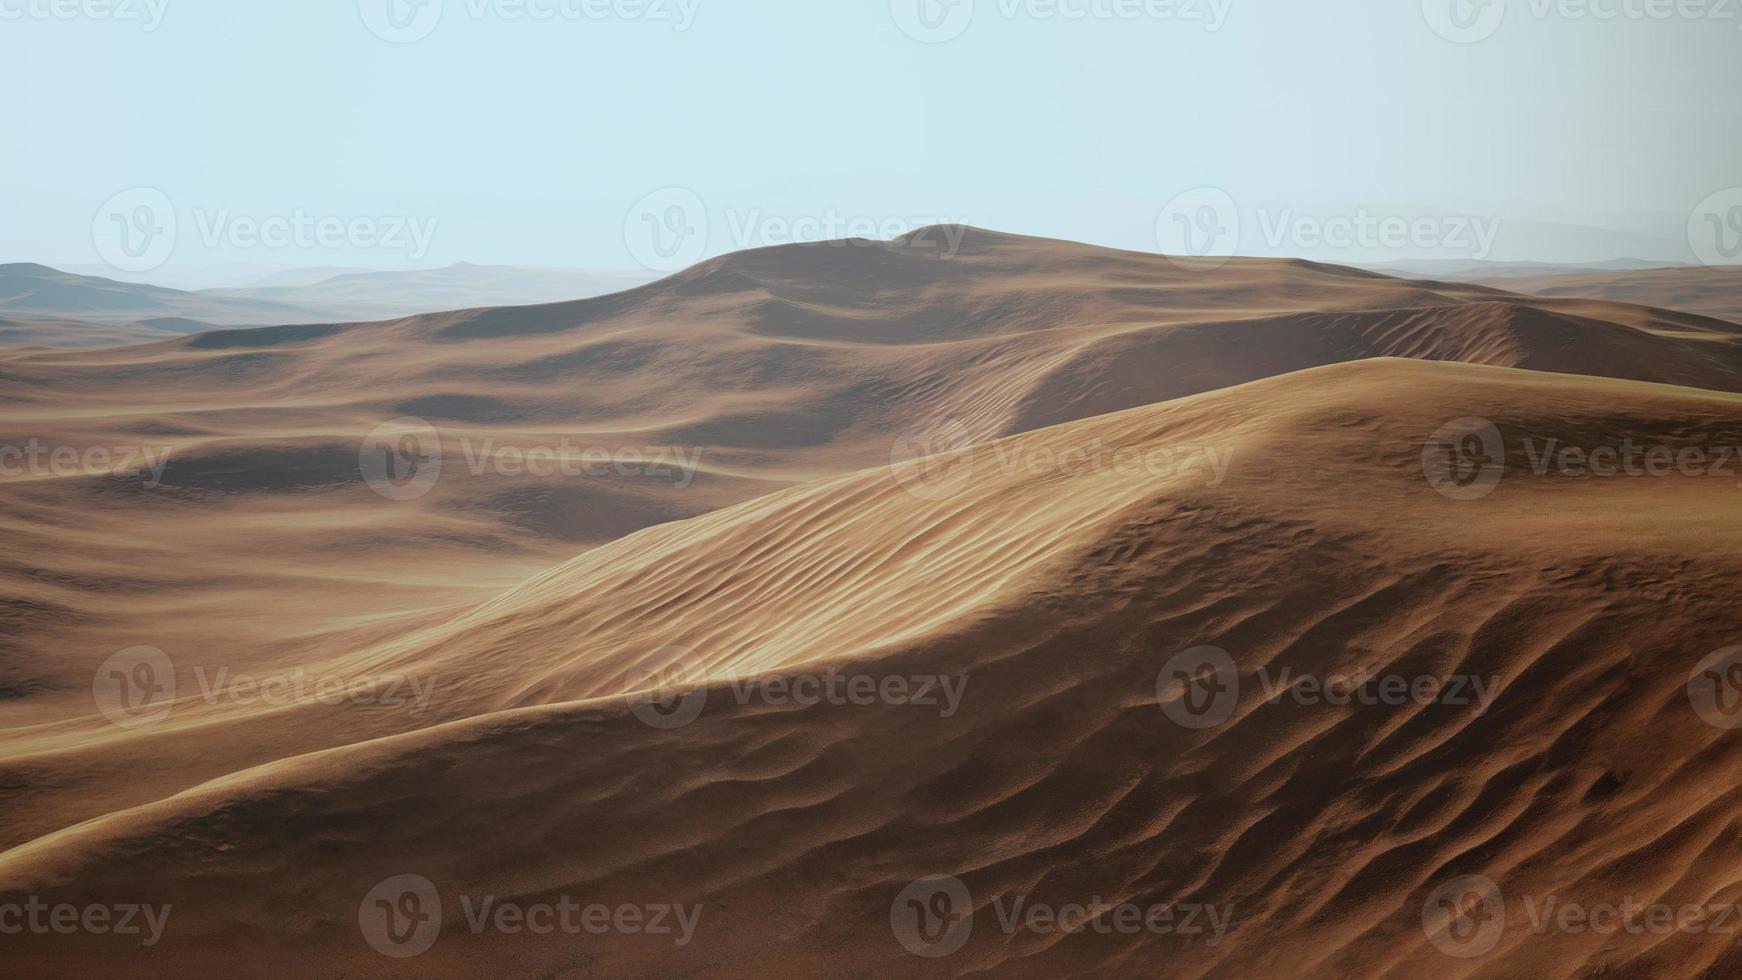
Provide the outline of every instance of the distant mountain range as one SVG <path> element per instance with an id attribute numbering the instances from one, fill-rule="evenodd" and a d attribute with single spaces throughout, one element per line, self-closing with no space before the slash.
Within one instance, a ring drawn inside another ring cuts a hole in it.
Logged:
<path id="1" fill-rule="evenodd" d="M 349 320 L 386 319 L 432 311 L 567 301 L 620 291 L 646 282 L 650 277 L 636 278 L 574 270 L 460 263 L 439 269 L 402 271 L 346 271 L 315 282 L 296 283 L 293 272 L 280 274 L 248 288 L 202 290 L 199 295 L 323 310 Z"/>
<path id="2" fill-rule="evenodd" d="M 630 288 L 646 281 L 626 275 L 605 275 L 581 270 L 459 264 L 432 270 L 400 271 L 294 270 L 278 273 L 251 287 L 191 291 L 66 272 L 36 263 L 0 264 L 0 344 L 79 347 L 138 342 L 223 327 L 380 320 L 443 310 L 536 304 L 585 298 Z"/>

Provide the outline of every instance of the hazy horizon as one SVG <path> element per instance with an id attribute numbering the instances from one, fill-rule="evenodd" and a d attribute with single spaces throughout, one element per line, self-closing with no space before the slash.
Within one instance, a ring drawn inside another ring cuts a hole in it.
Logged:
<path id="1" fill-rule="evenodd" d="M 217 4 L 216 0 L 122 0 L 114 4 L 5 0 L 0 16 L 29 26 L 0 34 L 27 142 L 0 165 L 9 219 L 0 226 L 0 257 L 64 267 L 111 267 L 121 278 L 190 283 L 220 268 L 360 267 L 387 270 L 469 263 L 660 272 L 742 247 L 861 235 L 879 237 L 942 221 L 1130 249 L 1297 256 L 1360 264 L 1419 260 L 1735 262 L 1742 253 L 1742 132 L 1731 124 L 1739 23 L 1719 4 L 1665 17 L 1648 5 L 1586 7 L 1535 0 L 1451 9 L 1465 0 L 1367 1 L 1327 10 L 1270 0 L 876 0 L 823 11 L 802 6 L 718 7 L 692 0 L 363 0 L 310 10 Z"/>

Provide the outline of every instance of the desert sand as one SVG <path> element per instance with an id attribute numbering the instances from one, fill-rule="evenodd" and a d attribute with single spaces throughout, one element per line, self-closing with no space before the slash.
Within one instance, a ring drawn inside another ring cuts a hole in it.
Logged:
<path id="1" fill-rule="evenodd" d="M 1729 975 L 1742 967 L 1732 936 L 1536 932 L 1518 900 L 1732 902 L 1732 738 L 1689 703 L 1701 659 L 1738 640 L 1737 465 L 1624 477 L 1532 467 L 1531 446 L 1706 451 L 1742 441 L 1742 326 L 1670 309 L 1399 279 L 1304 262 L 1241 259 L 1206 271 L 1153 256 L 970 230 L 957 256 L 908 240 L 793 246 L 733 254 L 626 293 L 547 306 L 470 310 L 383 322 L 223 331 L 127 349 L 2 353 L 4 440 L 169 449 L 151 487 L 134 471 L 8 480 L 0 721 L 0 901 L 172 903 L 162 944 L 20 936 L 3 958 L 21 975 L 452 976 L 1445 976 Z M 693 944 L 653 935 L 471 935 L 461 908 L 478 897 L 699 906 Z M 1221 934 L 999 929 L 1013 897 L 1054 905 L 1099 901 L 1220 910 Z M 359 936 L 359 910 L 378 883 L 412 873 L 442 896 L 441 936 L 416 959 L 385 958 Z M 443 477 L 415 500 L 390 500 L 368 486 L 358 452 L 377 425 L 410 415 L 436 428 Z M 170 658 L 178 696 L 157 722 L 126 727 L 93 710 L 93 676 L 115 652 L 142 644 Z M 950 956 L 912 956 L 890 924 L 906 888 L 932 875 L 953 875 L 971 894 L 973 931 Z M 467 464 L 482 453 L 565 441 L 614 453 L 672 447 L 696 462 L 687 482 L 634 465 L 577 477 Z M 1477 703 L 1269 703 L 1265 687 L 1282 669 L 1350 689 L 1382 676 L 1473 679 Z M 1437 888 L 1470 874 L 1506 892 L 1500 935 L 1482 955 L 1449 956 L 1422 923 Z M 376 694 L 336 704 L 308 694 L 261 705 L 199 696 L 217 669 L 269 676 L 299 669 Z M 1449 422 L 1486 419 L 1505 446 L 1476 495 L 1438 482 L 1430 459 Z M 1206 646 L 1225 650 L 1239 695 L 1214 725 L 1178 721 L 1198 693 L 1167 681 L 1178 656 Z M 836 675 L 934 684 L 940 703 L 799 703 L 777 692 Z"/>
<path id="2" fill-rule="evenodd" d="M 1573 273 L 1548 273 L 1480 279 L 1496 287 L 1543 296 L 1591 298 L 1674 308 L 1742 323 L 1742 266 L 1690 266 L 1658 269 L 1600 271 Z"/>

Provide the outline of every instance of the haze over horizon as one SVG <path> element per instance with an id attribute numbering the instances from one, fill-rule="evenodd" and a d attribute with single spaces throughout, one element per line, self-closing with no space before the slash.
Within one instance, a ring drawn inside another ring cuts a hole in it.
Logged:
<path id="1" fill-rule="evenodd" d="M 0 61 L 13 67 L 16 122 L 34 137 L 0 163 L 8 219 L 0 227 L 0 257 L 181 286 L 232 285 L 238 271 L 318 266 L 428 268 L 458 261 L 662 272 L 742 247 L 900 231 L 940 221 L 1132 249 L 1292 256 L 1358 263 L 1415 260 L 1731 262 L 1736 253 L 1689 246 L 1703 208 L 1730 245 L 1742 232 L 1724 223 L 1742 208 L 1742 132 L 1728 122 L 1742 61 L 1733 57 L 1739 24 L 1713 4 L 1699 18 L 1532 2 L 1482 6 L 1466 29 L 1437 5 L 1368 0 L 1327 10 L 1274 0 L 1190 0 L 1184 3 L 879 0 L 823 9 L 801 4 L 717 7 L 695 0 L 555 2 L 363 0 L 304 11 L 202 0 L 129 0 L 107 16 L 58 17 L 43 3 L 7 6 L 33 29 L 0 33 Z M 109 236 L 153 234 L 122 250 Z"/>

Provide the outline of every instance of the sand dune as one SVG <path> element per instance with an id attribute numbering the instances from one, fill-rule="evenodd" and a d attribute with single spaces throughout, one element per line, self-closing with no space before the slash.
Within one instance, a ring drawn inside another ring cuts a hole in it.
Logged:
<path id="1" fill-rule="evenodd" d="M 1742 323 L 1742 266 L 1718 267 L 1686 267 L 1565 273 L 1542 272 L 1529 275 L 1511 275 L 1477 280 L 1500 288 L 1543 296 L 1587 298 L 1671 308 Z"/>
<path id="2" fill-rule="evenodd" d="M 166 324 L 160 321 L 112 324 L 63 319 L 34 319 L 0 318 L 0 348 L 22 347 L 83 348 L 140 344 L 172 338 L 193 331 Z"/>
<path id="3" fill-rule="evenodd" d="M 1742 390 L 1742 337 L 1734 325 L 1645 307 L 1523 297 L 1478 287 L 1401 280 L 1309 262 L 1240 259 L 1210 273 L 1182 269 L 1167 258 L 968 229 L 953 256 L 935 246 L 947 236 L 780 247 L 732 254 L 629 292 L 570 303 L 462 311 L 383 322 L 217 331 L 148 346 L 84 352 L 15 351 L 0 360 L 6 408 L 0 446 L 79 449 L 79 465 L 57 472 L 48 464 L 9 478 L 0 506 L 0 584 L 13 599 L 0 620 L 0 690 L 18 692 L 5 709 L 20 724 L 88 714 L 90 675 L 113 652 L 145 643 L 163 650 L 181 667 L 261 672 L 300 667 L 430 616 L 476 604 L 578 552 L 635 531 L 892 460 L 1327 364 L 1394 355 Z M 440 480 L 414 500 L 378 495 L 363 473 L 361 448 L 386 451 L 381 425 L 411 415 L 428 423 L 426 450 L 441 452 Z M 22 819 L 8 829 L 14 840 L 41 827 Z"/>
<path id="4" fill-rule="evenodd" d="M 1712 935 L 1649 944 L 1593 934 L 1532 937 L 1513 906 L 1493 957 L 1444 957 L 1421 930 L 1423 899 L 1456 875 L 1487 874 L 1516 896 L 1725 896 L 1722 770 L 1730 755 L 1681 690 L 1700 657 L 1737 641 L 1731 478 L 1708 472 L 1614 479 L 1532 468 L 1539 453 L 1639 445 L 1669 452 L 1742 444 L 1741 326 L 1680 311 L 1399 278 L 1304 262 L 1248 259 L 1193 272 L 1164 257 L 965 229 L 960 254 L 941 254 L 936 235 L 737 252 L 625 293 L 541 306 L 466 310 L 380 322 L 222 330 L 134 348 L 0 353 L 0 446 L 76 449 L 77 465 L 13 455 L 1 503 L 0 891 L 175 904 L 174 942 L 141 959 L 99 942 L 78 951 L 31 937 L 6 958 L 28 976 L 232 974 L 462 976 L 507 964 L 514 975 L 915 976 L 1630 975 L 1666 957 L 1735 969 Z M 1450 705 L 1307 707 L 1242 698 L 1236 716 L 1211 731 L 1174 725 L 1156 676 L 1176 653 L 1209 644 L 1227 649 L 1248 692 L 1271 672 L 1481 676 L 1498 695 L 1479 725 Z M 703 904 L 696 945 L 614 937 L 467 935 L 455 902 L 480 895 Z M 1000 931 L 996 917 L 1018 893 L 1053 904 L 1094 899 L 1231 908 L 1226 936 Z M 376 882 L 403 873 L 437 882 L 448 922 L 434 951 L 399 964 L 360 941 L 357 909 Z M 939 959 L 908 956 L 891 932 L 891 905 L 913 880 L 940 873 L 963 880 L 979 910 L 966 947 Z M 1493 421 L 1506 457 L 1496 485 L 1435 490 L 1423 448 L 1470 416 Z M 93 710 L 93 682 L 143 661 L 153 682 L 175 681 L 166 716 L 124 726 Z M 793 703 L 770 692 L 830 677 L 924 683 L 934 703 Z M 702 710 L 680 726 L 638 692 L 654 691 Z"/>
<path id="5" fill-rule="evenodd" d="M 1738 750 L 1689 703 L 1688 679 L 1705 655 L 1737 642 L 1735 472 L 1604 478 L 1533 469 L 1525 441 L 1680 449 L 1742 441 L 1742 397 L 1644 383 L 1390 359 L 1322 368 L 1031 432 L 929 461 L 848 474 L 629 536 L 557 567 L 471 611 L 360 647 L 333 662 L 361 676 L 402 671 L 432 682 L 439 725 L 384 738 L 404 712 L 305 704 L 254 717 L 195 706 L 168 730 L 118 738 L 89 719 L 6 732 L 8 801 L 28 812 L 61 795 L 65 773 L 109 770 L 110 791 L 198 745 L 277 741 L 274 760 L 0 853 L 0 892 L 63 901 L 170 901 L 176 917 L 148 957 L 93 943 L 74 954 L 27 936 L 14 961 L 45 977 L 123 966 L 140 977 L 222 967 L 228 976 L 283 974 L 317 961 L 329 975 L 462 976 L 489 967 L 525 975 L 698 976 L 1594 976 L 1742 969 L 1731 936 L 1532 933 L 1524 898 L 1704 904 L 1733 897 L 1730 770 Z M 459 899 L 481 897 L 702 905 L 691 945 L 652 935 L 470 935 Z M 1090 900 L 1226 910 L 1225 934 L 1002 930 L 998 918 L 1019 895 L 1050 906 Z M 407 873 L 435 882 L 447 914 L 432 950 L 405 962 L 383 958 L 358 937 L 359 904 L 378 882 Z M 1487 693 L 1479 703 L 1266 703 L 1262 683 L 1286 667 L 1297 678 L 1472 677 Z M 1423 907 L 1441 884 L 1469 874 L 1492 878 L 1509 896 L 1493 951 L 1467 958 L 1444 954 L 1423 930 Z M 908 955 L 890 926 L 891 908 L 913 880 L 955 875 L 976 907 L 964 945 L 939 959 Z M 1465 501 L 1435 491 L 1423 453 L 1450 418 L 1492 419 L 1507 447 L 1490 494 Z M 791 704 L 775 684 L 830 671 L 879 679 L 943 676 L 957 686 L 957 704 Z M 1208 645 L 1227 651 L 1241 691 L 1218 724 L 1179 724 L 1182 692 L 1164 676 L 1178 653 Z M 701 695 L 654 712 L 633 690 L 672 685 Z M 281 731 L 321 732 L 333 749 L 297 756 Z"/>

